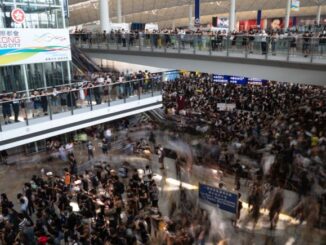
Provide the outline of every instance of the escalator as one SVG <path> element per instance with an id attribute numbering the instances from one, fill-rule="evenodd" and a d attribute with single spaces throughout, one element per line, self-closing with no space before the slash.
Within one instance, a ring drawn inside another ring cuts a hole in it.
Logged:
<path id="1" fill-rule="evenodd" d="M 93 73 L 94 72 L 99 72 L 103 70 L 90 58 L 82 51 L 73 44 L 71 46 L 72 57 L 72 61 L 74 65 L 74 66 L 80 73 L 84 74 L 89 72 Z"/>

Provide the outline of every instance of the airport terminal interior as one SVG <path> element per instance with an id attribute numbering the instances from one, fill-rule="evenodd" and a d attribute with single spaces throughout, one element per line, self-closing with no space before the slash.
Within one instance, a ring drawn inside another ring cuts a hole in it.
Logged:
<path id="1" fill-rule="evenodd" d="M 69 0 L 0 0 L 0 245 L 326 245 L 326 0 Z"/>

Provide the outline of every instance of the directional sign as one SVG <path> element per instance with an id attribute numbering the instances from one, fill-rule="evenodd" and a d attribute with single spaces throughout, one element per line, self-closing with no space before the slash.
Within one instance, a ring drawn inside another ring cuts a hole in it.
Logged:
<path id="1" fill-rule="evenodd" d="M 199 199 L 210 203 L 211 204 L 215 205 L 219 208 L 225 211 L 235 214 L 237 213 L 238 195 L 229 191 L 218 188 L 203 184 L 199 183 Z"/>

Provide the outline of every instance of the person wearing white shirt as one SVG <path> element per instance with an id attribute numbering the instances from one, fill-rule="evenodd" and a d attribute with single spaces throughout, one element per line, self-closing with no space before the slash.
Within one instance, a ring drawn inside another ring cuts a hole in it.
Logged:
<path id="1" fill-rule="evenodd" d="M 20 210 L 22 213 L 26 213 L 27 214 L 28 203 L 28 199 L 25 195 L 24 197 L 20 192 L 18 195 L 17 193 L 17 199 L 19 199 L 20 206 Z"/>
<path id="2" fill-rule="evenodd" d="M 104 134 L 105 138 L 107 139 L 109 143 L 111 143 L 112 137 L 112 133 L 110 128 L 107 128 Z"/>
<path id="3" fill-rule="evenodd" d="M 265 55 L 267 54 L 267 44 L 268 34 L 264 31 L 266 30 L 262 30 L 262 33 L 260 34 L 261 38 L 261 44 L 262 54 Z"/>

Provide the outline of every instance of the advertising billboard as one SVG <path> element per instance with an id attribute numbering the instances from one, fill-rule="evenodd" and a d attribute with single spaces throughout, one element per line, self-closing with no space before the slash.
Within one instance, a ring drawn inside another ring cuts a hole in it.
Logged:
<path id="1" fill-rule="evenodd" d="M 0 66 L 18 65 L 22 64 L 41 63 L 50 62 L 67 61 L 71 60 L 69 29 L 8 29 L 0 28 Z"/>

